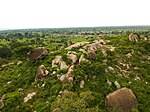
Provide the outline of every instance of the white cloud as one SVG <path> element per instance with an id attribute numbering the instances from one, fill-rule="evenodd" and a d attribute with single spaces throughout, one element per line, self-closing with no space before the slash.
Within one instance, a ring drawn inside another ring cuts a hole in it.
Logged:
<path id="1" fill-rule="evenodd" d="M 101 26 L 132 25 L 150 25 L 150 18 L 149 11 L 150 9 L 149 4 L 149 0 L 0 0 L 0 28 L 41 28 L 62 27 L 72 27 L 97 26 Z"/>

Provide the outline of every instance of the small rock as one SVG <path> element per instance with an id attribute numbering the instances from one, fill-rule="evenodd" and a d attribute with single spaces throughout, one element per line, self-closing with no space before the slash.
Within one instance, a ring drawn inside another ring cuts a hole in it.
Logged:
<path id="1" fill-rule="evenodd" d="M 126 57 L 129 59 L 133 56 L 131 55 L 133 54 L 129 53 L 125 55 L 127 56 Z"/>
<path id="2" fill-rule="evenodd" d="M 121 88 L 120 84 L 116 81 L 114 83 L 117 89 L 120 89 Z"/>
<path id="3" fill-rule="evenodd" d="M 45 87 L 46 84 L 44 82 L 41 87 Z"/>
<path id="4" fill-rule="evenodd" d="M 7 84 L 13 83 L 12 82 L 12 81 L 8 81 Z"/>
<path id="5" fill-rule="evenodd" d="M 22 88 L 18 88 L 18 91 L 23 91 L 23 89 Z"/>
<path id="6" fill-rule="evenodd" d="M 70 39 L 69 41 L 68 39 L 67 44 L 68 47 L 72 45 L 72 41 Z"/>
<path id="7" fill-rule="evenodd" d="M 60 69 L 68 69 L 68 67 L 65 61 L 61 61 L 60 64 Z"/>
<path id="8" fill-rule="evenodd" d="M 103 62 L 105 64 L 107 64 L 108 60 L 106 59 L 104 59 Z"/>
<path id="9" fill-rule="evenodd" d="M 84 84 L 85 84 L 84 80 L 81 80 L 80 83 L 80 88 L 84 88 Z"/>
<path id="10" fill-rule="evenodd" d="M 133 83 L 130 81 L 127 83 L 130 85 Z"/>
<path id="11" fill-rule="evenodd" d="M 37 70 L 36 77 L 36 78 L 34 79 L 39 80 L 43 78 L 48 76 L 49 75 L 49 71 L 46 69 L 44 65 L 40 65 L 42 66 L 39 66 Z"/>
<path id="12" fill-rule="evenodd" d="M 27 101 L 28 103 L 28 99 L 29 101 L 35 94 L 36 96 L 36 92 L 31 92 L 33 93 L 29 93 L 24 99 L 25 104 Z"/>
<path id="13" fill-rule="evenodd" d="M 108 86 L 112 86 L 112 82 L 111 81 L 107 79 L 107 82 Z"/>
<path id="14" fill-rule="evenodd" d="M 138 78 L 137 74 L 136 77 L 133 79 L 136 81 L 140 81 L 141 80 L 139 76 Z"/>
<path id="15" fill-rule="evenodd" d="M 17 64 L 18 65 L 22 64 L 22 61 L 18 61 Z"/>
<path id="16" fill-rule="evenodd" d="M 150 61 L 150 55 L 148 58 L 148 61 Z"/>
<path id="17" fill-rule="evenodd" d="M 55 59 L 52 60 L 52 68 L 57 67 L 57 64 L 60 63 L 60 62 L 62 58 L 62 56 L 56 56 Z"/>
<path id="18" fill-rule="evenodd" d="M 109 66 L 106 70 L 105 68 L 105 72 L 115 73 L 115 71 L 113 67 Z"/>

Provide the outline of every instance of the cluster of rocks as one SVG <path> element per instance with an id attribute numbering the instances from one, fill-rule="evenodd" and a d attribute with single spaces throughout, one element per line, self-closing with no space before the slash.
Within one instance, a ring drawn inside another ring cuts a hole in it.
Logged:
<path id="1" fill-rule="evenodd" d="M 61 81 L 72 85 L 73 83 L 74 75 L 73 74 L 73 70 L 74 66 L 72 66 L 74 65 L 70 66 L 67 73 L 66 74 L 58 75 L 57 74 L 57 78 Z"/>
<path id="2" fill-rule="evenodd" d="M 115 48 L 111 46 L 107 46 L 105 45 L 106 43 L 104 40 L 101 39 L 93 41 L 93 43 L 85 42 L 78 42 L 74 44 L 70 41 L 67 42 L 67 48 L 64 49 L 69 50 L 67 54 L 66 53 L 66 58 L 71 59 L 72 61 L 71 65 L 67 65 L 67 63 L 61 58 L 63 57 L 59 55 L 55 57 L 52 61 L 52 68 L 57 68 L 57 70 L 66 69 L 68 70 L 66 74 L 57 74 L 58 79 L 66 83 L 73 84 L 74 75 L 73 74 L 73 69 L 75 64 L 77 63 L 81 64 L 79 63 L 84 62 L 82 61 L 91 63 L 90 62 L 89 60 L 85 58 L 85 54 L 90 57 L 94 60 L 97 59 L 97 55 L 96 53 L 97 49 L 100 49 L 102 51 L 103 55 L 107 55 L 107 49 L 114 49 L 112 50 L 113 52 Z M 33 61 L 38 59 L 48 54 L 48 53 L 46 49 L 42 47 L 43 48 L 37 48 L 32 51 L 29 55 L 29 60 Z M 44 65 L 42 65 L 38 67 L 35 80 L 39 80 L 41 79 L 49 76 L 50 74 Z M 72 48 L 80 48 L 79 51 L 80 52 L 84 53 L 82 54 L 81 55 L 79 59 L 75 51 L 71 51 Z M 84 82 L 82 79 L 80 82 L 80 88 L 83 88 L 84 86 Z M 113 69 L 111 68 L 109 66 L 107 70 L 113 72 L 109 69 Z M 55 71 L 54 70 L 52 74 L 54 74 L 57 72 Z"/>
<path id="3" fill-rule="evenodd" d="M 68 51 L 67 55 L 66 53 L 66 58 L 71 59 L 72 61 L 71 65 L 67 65 L 67 64 L 60 55 L 56 56 L 52 61 L 52 68 L 57 68 L 57 70 L 66 69 L 67 69 L 67 73 L 65 74 L 57 74 L 57 78 L 61 81 L 68 84 L 73 85 L 74 78 L 73 71 L 75 64 L 78 63 L 80 64 L 83 61 L 91 63 L 90 62 L 88 59 L 86 59 L 84 55 L 90 56 L 93 60 L 97 59 L 97 57 L 96 52 L 99 48 L 105 57 L 107 54 L 107 49 L 108 49 L 113 52 L 114 50 L 115 52 L 115 47 L 106 45 L 106 43 L 104 40 L 100 39 L 98 40 L 93 41 L 93 43 L 85 42 L 78 42 L 74 44 L 70 41 L 67 42 L 67 48 L 64 49 L 69 50 L 70 50 L 73 48 L 81 48 L 78 50 L 84 54 L 81 54 L 80 58 L 78 58 L 77 53 L 74 51 Z M 108 110 L 115 109 L 116 111 L 125 112 L 131 112 L 132 108 L 134 108 L 138 109 L 138 103 L 136 98 L 132 91 L 133 90 L 131 90 L 127 88 L 121 88 L 120 84 L 116 81 L 115 80 L 114 85 L 115 85 L 117 90 L 107 95 L 105 101 L 105 105 L 107 106 Z M 119 62 L 119 66 L 117 66 L 117 64 L 115 69 L 113 67 L 109 66 L 105 69 L 105 72 L 114 73 L 118 73 L 114 70 L 118 69 L 119 69 L 121 74 L 127 74 L 125 70 L 122 70 L 123 67 L 128 70 L 129 69 L 131 65 L 130 64 L 126 64 Z M 44 65 L 41 65 L 37 70 L 36 79 L 38 80 L 46 77 L 50 75 L 50 74 Z M 47 51 L 43 50 L 40 51 L 42 52 L 39 56 L 38 52 L 36 56 L 31 55 L 33 54 L 31 52 L 30 56 L 30 60 L 34 61 L 35 60 L 45 55 L 47 55 Z M 138 35 L 134 34 L 133 34 L 129 36 L 129 40 L 132 41 L 138 42 L 140 38 Z M 24 102 L 26 102 L 30 99 L 37 93 L 34 92 L 29 94 L 24 98 Z M 84 80 L 80 80 L 80 88 L 84 88 L 85 82 Z M 126 56 L 127 59 L 131 59 L 133 54 L 129 53 Z M 107 80 L 108 85 L 111 86 L 112 84 L 113 83 L 109 80 Z M 69 91 L 68 90 L 64 91 L 62 91 L 62 94 L 66 94 L 64 93 Z M 37 50 L 33 50 L 33 52 L 37 52 Z M 105 60 L 104 63 L 107 63 L 107 60 Z M 55 71 L 56 72 L 52 74 L 54 74 L 57 72 Z"/>

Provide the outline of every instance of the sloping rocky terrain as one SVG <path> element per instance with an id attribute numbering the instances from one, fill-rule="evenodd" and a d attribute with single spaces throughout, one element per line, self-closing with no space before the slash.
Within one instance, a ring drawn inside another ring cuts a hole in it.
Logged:
<path id="1" fill-rule="evenodd" d="M 74 112 L 108 112 L 106 111 L 115 112 L 150 112 L 150 83 L 150 38 L 139 35 L 136 33 L 131 33 L 130 35 L 112 36 L 89 36 L 75 37 L 77 36 L 63 38 L 59 37 L 32 38 L 14 39 L 7 40 L 3 39 L 3 45 L 1 42 L 1 46 L 6 46 L 11 49 L 14 55 L 8 58 L 4 57 L 1 58 L 0 75 L 0 111 L 5 112 Z"/>

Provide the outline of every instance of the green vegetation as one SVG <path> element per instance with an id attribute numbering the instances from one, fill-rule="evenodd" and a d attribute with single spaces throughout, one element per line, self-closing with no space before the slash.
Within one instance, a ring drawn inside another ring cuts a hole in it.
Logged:
<path id="1" fill-rule="evenodd" d="M 72 29 L 74 28 L 66 29 L 44 29 L 28 30 L 6 31 L 0 32 L 0 98 L 3 98 L 4 106 L 0 111 L 3 112 L 32 112 L 30 111 L 44 112 L 107 112 L 105 104 L 105 99 L 106 95 L 116 90 L 115 81 L 118 81 L 121 87 L 127 87 L 131 89 L 134 93 L 137 98 L 139 105 L 139 112 L 150 112 L 150 88 L 150 68 L 150 47 L 150 27 L 134 27 L 114 28 L 110 28 L 84 28 Z M 96 54 L 97 58 L 95 60 L 85 54 L 85 58 L 91 62 L 86 62 L 76 63 L 73 70 L 74 78 L 73 85 L 68 84 L 61 81 L 57 79 L 57 74 L 64 74 L 68 71 L 65 69 L 58 70 L 55 75 L 50 75 L 49 77 L 42 80 L 35 80 L 37 69 L 40 65 L 44 65 L 51 74 L 57 69 L 52 67 L 51 62 L 57 55 L 61 55 L 63 60 L 70 66 L 72 62 L 71 59 L 68 59 L 66 54 L 70 51 L 75 51 L 77 54 L 78 60 L 82 53 L 77 48 L 73 48 L 70 50 L 62 49 L 67 47 L 67 41 L 70 40 L 74 43 L 86 41 L 91 43 L 98 38 L 102 39 L 107 42 L 107 46 L 111 46 L 115 47 L 114 52 L 107 48 L 107 56 L 103 55 L 100 49 L 97 49 Z M 38 47 L 44 47 L 49 51 L 49 55 L 45 57 L 34 62 L 30 62 L 28 59 L 28 55 L 30 51 Z M 141 36 L 146 37 L 146 40 L 142 39 L 136 43 L 128 41 L 128 35 L 132 32 L 137 32 Z M 29 93 L 36 92 L 36 95 L 31 98 L 28 102 L 24 102 L 24 99 Z M 114 68 L 116 72 L 106 72 L 105 69 L 109 66 Z M 84 80 L 85 83 L 84 88 L 80 88 L 80 80 Z M 125 56 L 129 53 L 133 56 L 129 58 Z M 111 87 L 107 82 L 108 80 L 112 82 Z M 133 109 L 133 112 L 138 112 L 138 109 Z M 70 91 L 66 93 L 63 93 L 64 90 Z M 22 64 L 18 64 L 19 61 L 22 61 Z M 108 61 L 105 64 L 104 60 Z"/>

